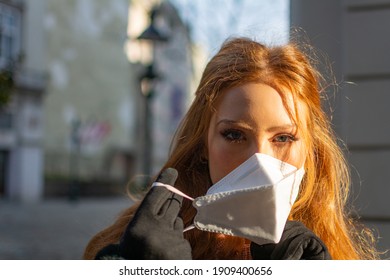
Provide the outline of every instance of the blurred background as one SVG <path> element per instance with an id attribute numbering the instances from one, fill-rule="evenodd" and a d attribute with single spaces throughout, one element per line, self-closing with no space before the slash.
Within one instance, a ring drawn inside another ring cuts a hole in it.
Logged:
<path id="1" fill-rule="evenodd" d="M 355 216 L 375 231 L 380 250 L 390 249 L 390 189 L 387 175 L 390 170 L 390 94 L 390 36 L 390 0 L 217 0 L 213 1 L 191 0 L 0 0 L 0 259 L 80 259 L 88 240 L 100 230 L 111 224 L 120 211 L 132 204 L 142 193 L 145 182 L 160 169 L 167 157 L 171 139 L 189 105 L 206 62 L 228 36 L 248 36 L 270 45 L 284 44 L 298 35 L 290 30 L 299 29 L 299 40 L 306 40 L 319 51 L 324 74 L 331 68 L 336 82 L 331 80 L 325 104 L 349 161 L 353 180 L 351 200 Z"/>

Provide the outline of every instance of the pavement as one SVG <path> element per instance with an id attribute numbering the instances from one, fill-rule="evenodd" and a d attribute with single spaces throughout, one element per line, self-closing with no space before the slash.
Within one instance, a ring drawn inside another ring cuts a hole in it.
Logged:
<path id="1" fill-rule="evenodd" d="M 90 239 L 98 232 L 111 224 L 122 211 L 133 204 L 129 197 L 117 197 L 105 198 L 80 198 L 76 201 L 70 201 L 66 198 L 60 199 L 48 199 L 32 204 L 23 203 L 0 199 L 0 260 L 77 260 L 82 259 L 84 249 Z M 376 228 L 382 237 L 379 240 L 379 249 L 386 252 L 381 259 L 390 259 L 390 227 L 387 223 L 383 225 L 379 224 L 372 225 L 368 224 L 371 228 Z"/>
<path id="2" fill-rule="evenodd" d="M 76 201 L 70 201 L 66 199 L 48 199 L 38 203 L 29 204 L 4 200 L 0 200 L 0 260 L 75 260 L 82 259 L 82 255 L 85 247 L 90 239 L 99 231 L 111 224 L 121 211 L 128 207 L 133 203 L 129 198 L 123 197 L 112 197 L 110 198 L 81 198 Z"/>

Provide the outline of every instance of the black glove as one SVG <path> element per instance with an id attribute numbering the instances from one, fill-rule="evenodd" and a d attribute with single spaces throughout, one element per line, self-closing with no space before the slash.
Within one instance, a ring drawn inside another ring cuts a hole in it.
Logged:
<path id="1" fill-rule="evenodd" d="M 190 243 L 183 237 L 183 221 L 178 215 L 182 202 L 182 197 L 168 190 L 165 187 L 157 186 L 152 188 L 145 197 L 129 224 L 120 241 L 119 245 L 110 245 L 101 250 L 96 257 L 98 259 L 107 259 L 107 256 L 116 255 L 125 259 L 192 259 Z M 167 168 L 159 177 L 156 181 L 173 186 L 177 178 L 177 171 L 172 168 Z"/>
<path id="2" fill-rule="evenodd" d="M 296 221 L 287 221 L 285 228 L 280 241 L 276 244 L 269 244 L 259 245 L 253 242 L 251 244 L 251 254 L 253 259 L 283 260 L 330 260 L 331 257 L 324 243 L 310 230 L 300 222 Z"/>

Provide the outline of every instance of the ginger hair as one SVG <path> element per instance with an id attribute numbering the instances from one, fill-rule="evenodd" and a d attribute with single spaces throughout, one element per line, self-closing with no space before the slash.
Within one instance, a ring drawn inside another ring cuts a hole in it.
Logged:
<path id="1" fill-rule="evenodd" d="M 175 136 L 169 157 L 162 170 L 168 167 L 177 168 L 179 175 L 175 187 L 193 197 L 204 195 L 212 184 L 209 176 L 206 141 L 210 120 L 219 99 L 227 89 L 250 83 L 264 83 L 276 89 L 285 101 L 287 94 L 292 94 L 295 106 L 301 101 L 306 107 L 306 114 L 301 114 L 297 111 L 293 118 L 301 132 L 306 145 L 307 155 L 304 168 L 306 172 L 296 201 L 293 206 L 289 219 L 300 221 L 321 238 L 328 248 L 333 259 L 375 259 L 379 256 L 375 249 L 373 235 L 368 229 L 360 225 L 350 217 L 346 207 L 350 184 L 350 176 L 346 161 L 327 116 L 323 110 L 321 101 L 324 91 L 321 85 L 321 76 L 315 68 L 310 56 L 294 43 L 278 46 L 269 47 L 248 38 L 233 38 L 226 41 L 218 52 L 209 62 L 204 71 L 194 99 Z M 193 259 L 227 259 L 250 258 L 248 248 L 249 242 L 242 238 L 200 231 L 195 229 L 184 234 L 191 244 Z M 84 258 L 92 259 L 100 249 L 109 244 L 118 242 L 126 226 L 137 208 L 138 204 L 124 211 L 115 223 L 92 238 L 85 251 Z M 184 200 L 180 215 L 183 219 L 185 225 L 190 225 L 196 212 L 189 201 Z M 301 120 L 304 115 L 305 121 Z"/>

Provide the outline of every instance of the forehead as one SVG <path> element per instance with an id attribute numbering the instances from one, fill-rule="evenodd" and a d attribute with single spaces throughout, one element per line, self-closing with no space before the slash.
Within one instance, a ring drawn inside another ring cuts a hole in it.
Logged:
<path id="1" fill-rule="evenodd" d="M 292 118 L 296 115 L 296 110 L 300 111 L 301 102 L 297 102 L 295 107 L 292 95 L 289 91 L 284 91 L 284 99 L 282 95 L 272 87 L 265 84 L 257 83 L 251 83 L 226 90 L 217 104 L 217 115 L 220 117 L 230 117 L 234 119 L 241 118 L 251 118 L 259 121 L 292 122 Z"/>

